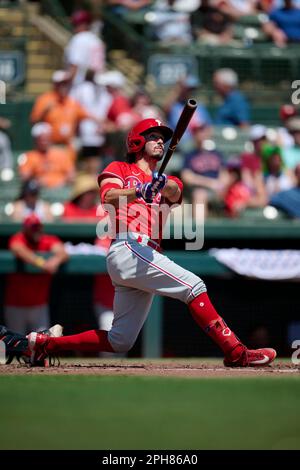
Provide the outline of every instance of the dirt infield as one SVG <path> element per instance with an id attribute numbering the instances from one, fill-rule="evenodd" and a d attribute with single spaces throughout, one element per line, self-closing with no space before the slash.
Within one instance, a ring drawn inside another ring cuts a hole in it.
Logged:
<path id="1" fill-rule="evenodd" d="M 296 376 L 300 376 L 300 366 L 293 365 L 290 361 L 276 361 L 274 365 L 263 368 L 225 368 L 220 360 L 181 359 L 167 360 L 158 360 L 100 359 L 71 359 L 62 360 L 60 367 L 38 368 L 29 368 L 24 365 L 17 364 L 5 365 L 0 365 L 0 375 L 59 375 L 63 374 L 76 375 L 122 376 L 148 376 L 192 378 L 217 377 L 249 377 L 262 376 L 266 377 L 283 376 L 291 375 Z"/>

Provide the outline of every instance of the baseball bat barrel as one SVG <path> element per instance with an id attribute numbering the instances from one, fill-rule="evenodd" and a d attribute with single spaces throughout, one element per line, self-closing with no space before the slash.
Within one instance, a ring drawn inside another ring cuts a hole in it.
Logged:
<path id="1" fill-rule="evenodd" d="M 161 175 L 164 171 L 175 150 L 187 127 L 197 107 L 197 102 L 193 99 L 189 99 L 185 105 L 180 116 L 177 124 L 175 129 L 167 151 L 160 168 L 158 172 Z"/>

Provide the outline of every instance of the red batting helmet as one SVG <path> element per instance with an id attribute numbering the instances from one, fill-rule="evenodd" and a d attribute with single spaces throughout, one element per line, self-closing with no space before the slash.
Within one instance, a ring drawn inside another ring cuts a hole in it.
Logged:
<path id="1" fill-rule="evenodd" d="M 162 134 L 164 138 L 164 142 L 168 141 L 172 137 L 173 133 L 172 129 L 166 126 L 158 119 L 148 118 L 150 119 L 144 119 L 134 126 L 128 134 L 126 143 L 127 145 L 127 150 L 129 154 L 138 152 L 142 150 L 146 142 L 144 136 L 145 133 L 149 132 L 149 130 L 154 131 L 158 131 Z"/>

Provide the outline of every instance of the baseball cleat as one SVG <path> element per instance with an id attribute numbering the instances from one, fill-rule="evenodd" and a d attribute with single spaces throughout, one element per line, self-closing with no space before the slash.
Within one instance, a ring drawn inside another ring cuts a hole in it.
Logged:
<path id="1" fill-rule="evenodd" d="M 46 330 L 43 330 L 38 333 L 41 333 L 47 335 L 51 337 L 59 337 L 63 336 L 63 329 L 62 325 L 58 324 L 55 324 L 54 326 Z"/>
<path id="2" fill-rule="evenodd" d="M 45 330 L 41 332 L 32 332 L 27 336 L 29 349 L 31 351 L 30 362 L 32 366 L 48 367 L 55 364 L 55 357 L 51 355 L 46 351 L 46 347 L 51 337 L 62 337 L 63 328 L 60 324 L 56 324 L 48 330 Z M 58 362 L 59 365 L 59 359 Z"/>
<path id="3" fill-rule="evenodd" d="M 224 365 L 227 367 L 263 367 L 268 365 L 275 360 L 277 354 L 275 350 L 271 348 L 263 348 L 254 350 L 250 350 L 245 347 L 245 348 L 237 358 L 224 358 Z"/>

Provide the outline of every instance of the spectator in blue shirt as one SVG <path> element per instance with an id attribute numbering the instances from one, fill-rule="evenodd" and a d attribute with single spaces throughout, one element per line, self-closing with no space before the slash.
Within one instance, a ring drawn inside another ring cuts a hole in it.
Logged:
<path id="1" fill-rule="evenodd" d="M 195 97 L 195 94 L 199 85 L 199 81 L 196 77 L 190 76 L 183 80 L 178 82 L 173 89 L 170 95 L 168 96 L 167 101 L 164 106 L 164 110 L 167 116 L 168 122 L 171 128 L 175 128 L 181 113 L 188 99 Z M 182 150 L 186 151 L 192 148 L 193 142 L 193 137 L 191 129 L 199 124 L 204 124 L 208 126 L 212 126 L 212 120 L 205 106 L 198 101 L 198 105 L 185 133 L 182 138 L 179 145 Z"/>
<path id="2" fill-rule="evenodd" d="M 283 160 L 285 165 L 289 172 L 293 171 L 296 166 L 300 163 L 300 116 L 295 116 L 286 121 L 288 122 L 286 124 L 287 129 L 292 137 L 294 141 L 294 145 L 292 145 L 283 149 Z"/>
<path id="3" fill-rule="evenodd" d="M 284 212 L 291 217 L 296 218 L 300 218 L 300 164 L 298 164 L 294 170 L 296 179 L 296 184 L 294 188 L 284 191 L 279 192 L 271 197 L 269 204 L 279 209 Z"/>
<path id="4" fill-rule="evenodd" d="M 282 8 L 275 9 L 271 12 L 269 16 L 269 20 L 263 25 L 264 32 L 271 37 L 274 43 L 279 47 L 283 47 L 287 45 L 287 43 L 296 43 L 300 42 L 300 9 L 295 6 L 293 0 L 285 0 Z"/>
<path id="5" fill-rule="evenodd" d="M 227 183 L 227 174 L 224 169 L 224 158 L 222 154 L 211 145 L 207 148 L 206 141 L 211 135 L 211 131 L 205 123 L 199 124 L 192 128 L 194 144 L 194 149 L 185 155 L 184 163 L 181 175 L 182 180 L 190 192 L 190 196 L 193 206 L 193 214 L 195 215 L 196 204 L 203 204 L 206 212 L 208 205 L 215 205 L 218 201 L 220 204 L 224 189 Z M 211 144 L 213 143 L 210 139 L 208 142 Z"/>
<path id="6" fill-rule="evenodd" d="M 227 68 L 216 70 L 213 77 L 213 84 L 217 92 L 219 93 L 223 100 L 223 104 L 218 108 L 215 121 L 216 124 L 227 125 L 231 125 L 241 127 L 248 127 L 250 122 L 249 111 L 249 105 L 245 97 L 238 89 L 238 76 L 234 70 Z"/>

